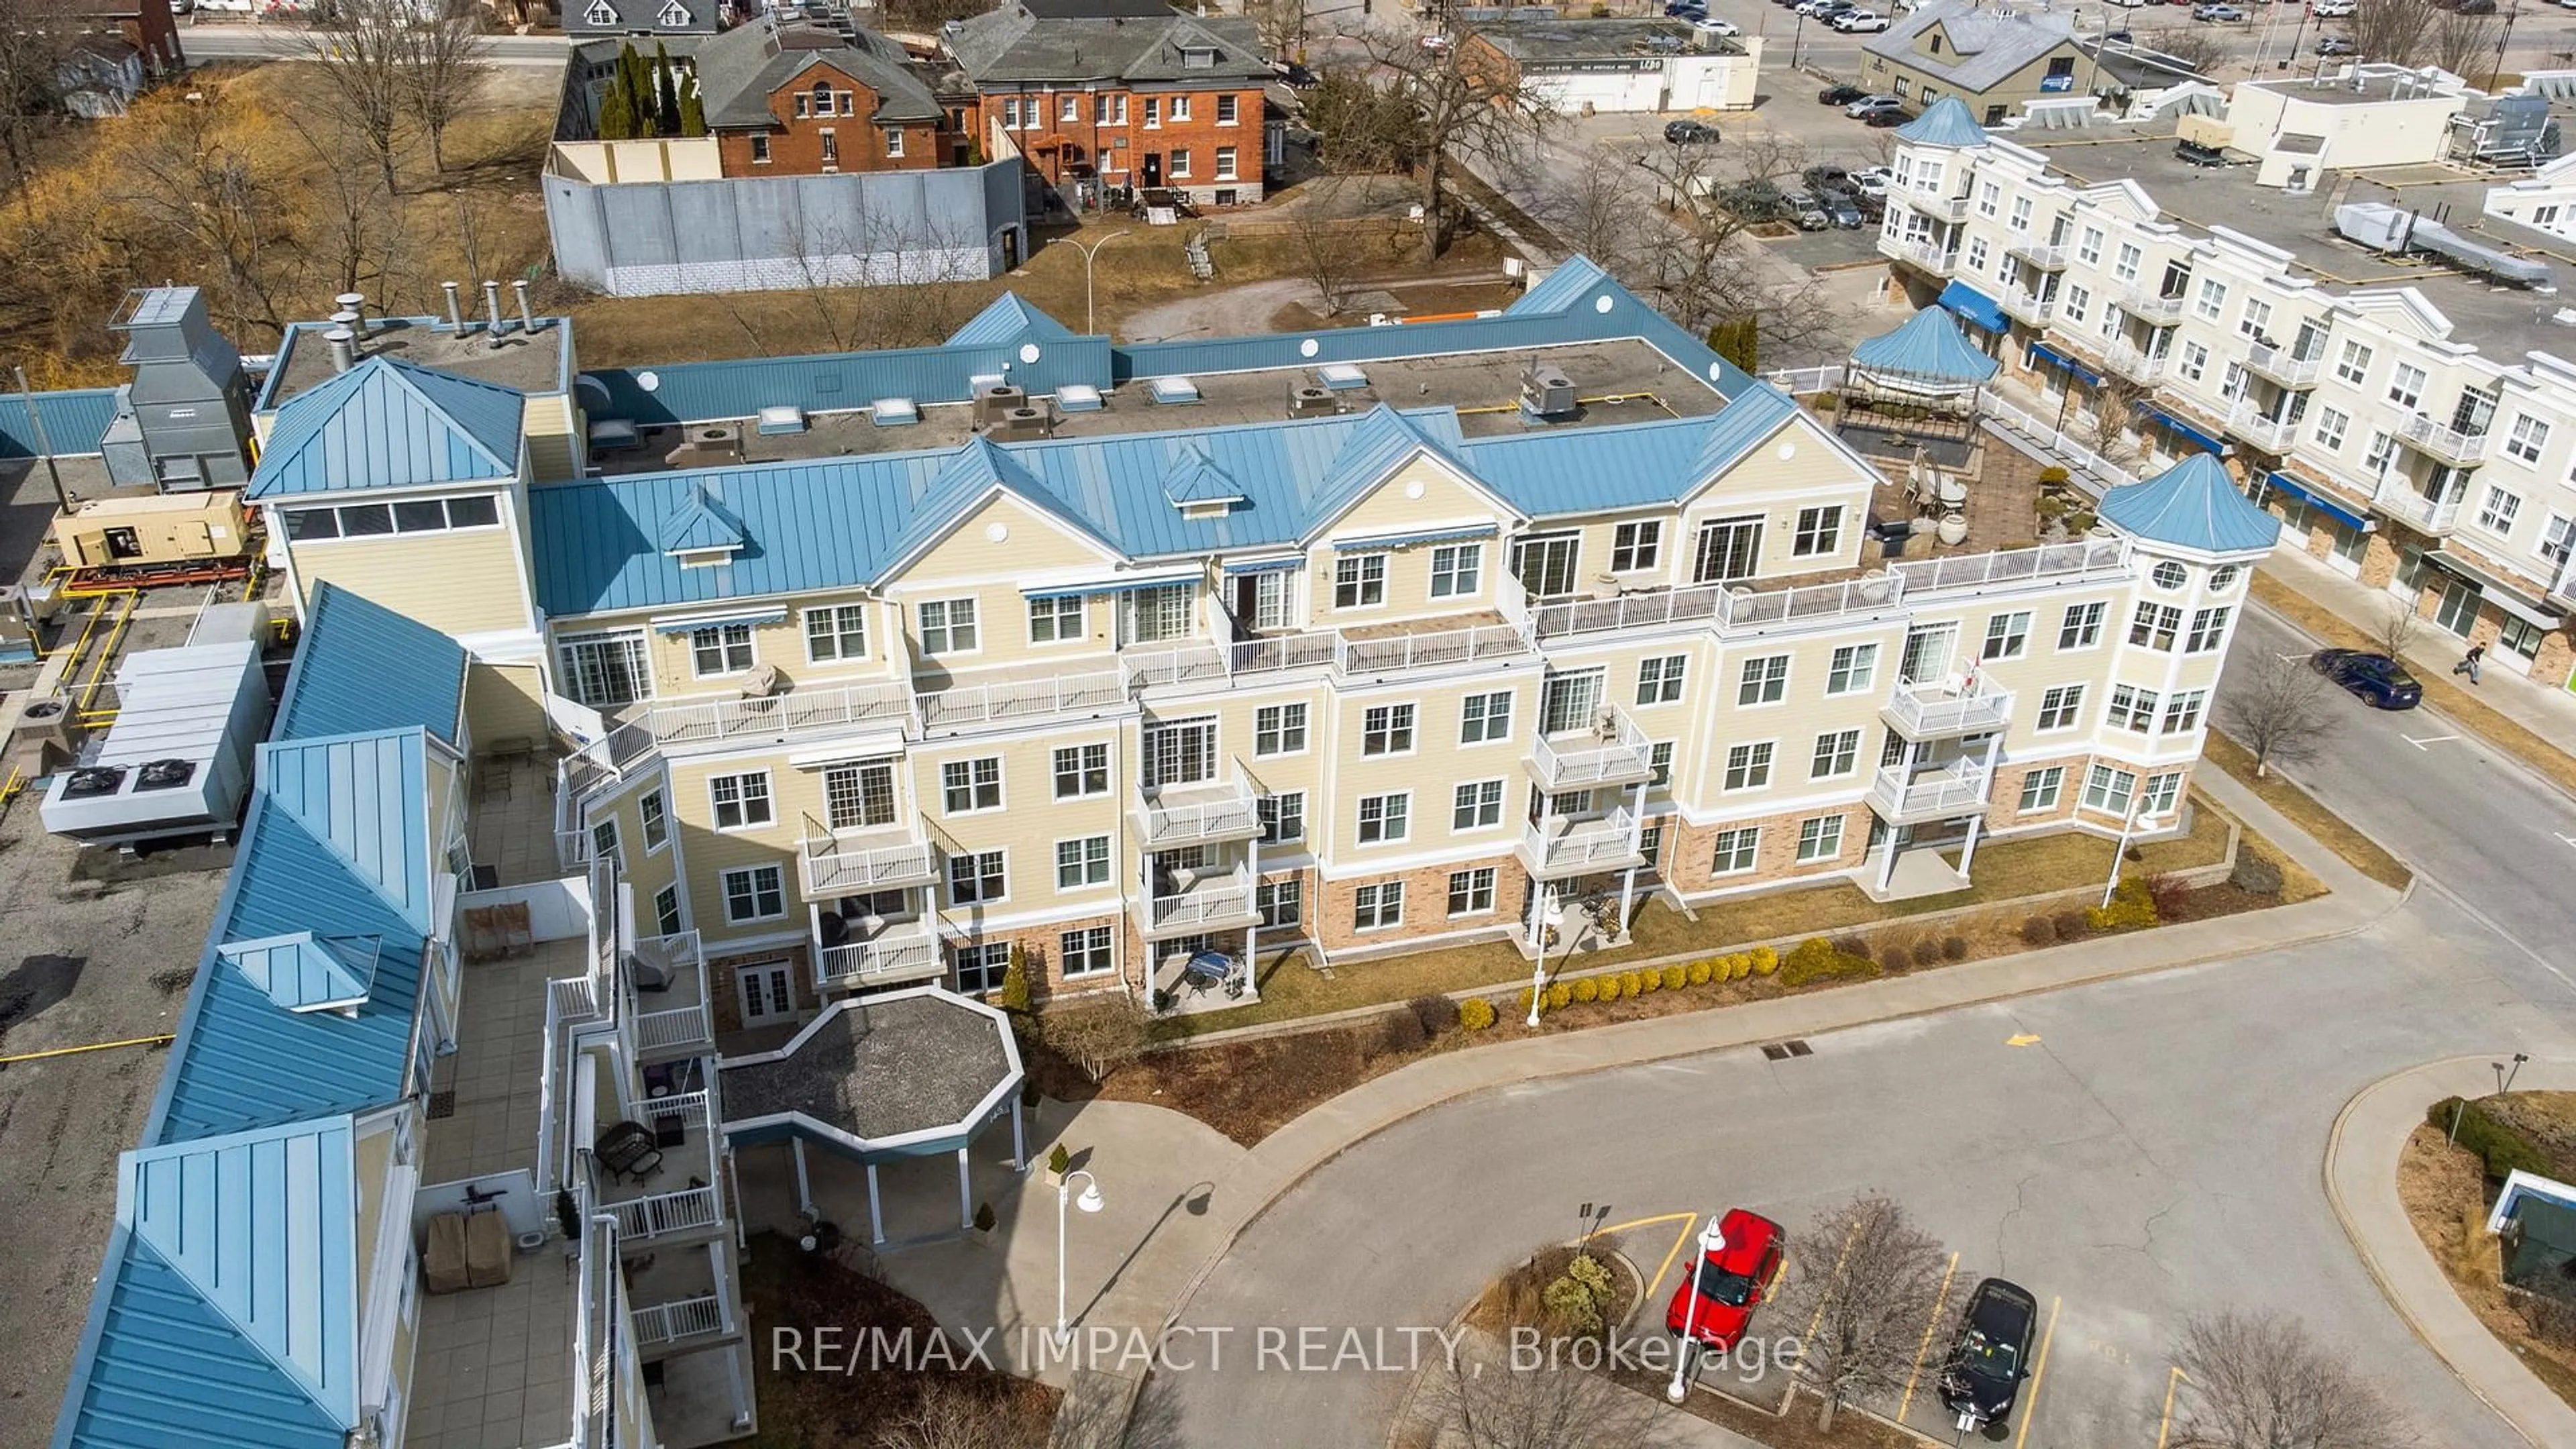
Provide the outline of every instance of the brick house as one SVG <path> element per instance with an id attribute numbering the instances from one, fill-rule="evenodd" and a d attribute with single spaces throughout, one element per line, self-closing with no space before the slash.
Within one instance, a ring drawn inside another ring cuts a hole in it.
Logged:
<path id="1" fill-rule="evenodd" d="M 139 52 L 144 69 L 154 77 L 167 76 L 184 68 L 185 62 L 169 0 L 35 0 L 21 15 L 43 28 L 66 34 L 114 35 L 122 38 Z"/>
<path id="2" fill-rule="evenodd" d="M 931 169 L 942 165 L 948 150 L 941 137 L 948 116 L 923 72 L 901 45 L 873 31 L 763 17 L 700 43 L 691 56 L 709 129 L 718 138 L 722 174 L 728 177 Z"/>
<path id="3" fill-rule="evenodd" d="M 1207 18 L 1183 14 L 1158 0 L 1011 0 L 1003 8 L 965 21 L 948 32 L 948 46 L 971 91 L 975 137 L 993 155 L 1015 148 L 1052 193 L 1079 210 L 1097 207 L 1108 189 L 1169 187 L 1205 207 L 1250 204 L 1263 199 L 1263 167 L 1280 142 L 1265 124 L 1265 86 L 1271 77 L 1252 23 L 1239 17 Z"/>

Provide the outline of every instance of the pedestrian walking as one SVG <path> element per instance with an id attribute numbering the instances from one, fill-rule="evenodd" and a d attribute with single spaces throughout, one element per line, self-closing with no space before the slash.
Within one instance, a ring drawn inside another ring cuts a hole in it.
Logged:
<path id="1" fill-rule="evenodd" d="M 2454 667 L 2454 676 L 2465 672 L 2474 686 L 2479 682 L 2480 665 L 2486 649 L 2485 644 L 2474 644 Z"/>

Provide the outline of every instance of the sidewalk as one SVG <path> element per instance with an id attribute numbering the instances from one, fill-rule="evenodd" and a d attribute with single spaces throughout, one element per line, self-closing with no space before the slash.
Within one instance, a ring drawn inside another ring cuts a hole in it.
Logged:
<path id="1" fill-rule="evenodd" d="M 2398 1195 L 2396 1171 L 2403 1146 L 2431 1103 L 2449 1095 L 2475 1097 L 2493 1091 L 2495 1079 L 2485 1056 L 2434 1062 L 2385 1077 L 2357 1094 L 2339 1115 L 2327 1144 L 2324 1173 L 2328 1197 L 2345 1232 L 2393 1308 L 2474 1394 L 2535 1445 L 2576 1445 L 2576 1411 L 2539 1381 L 2463 1304 L 2409 1222 Z M 2576 1090 L 2576 1062 L 2537 1060 L 2524 1064 L 2516 1090 Z"/>

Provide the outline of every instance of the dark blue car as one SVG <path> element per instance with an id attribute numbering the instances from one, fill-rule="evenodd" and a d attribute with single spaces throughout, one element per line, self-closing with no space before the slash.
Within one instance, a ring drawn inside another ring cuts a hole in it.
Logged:
<path id="1" fill-rule="evenodd" d="M 2422 696 L 2422 685 L 2399 663 L 2385 654 L 2339 649 L 2318 650 L 2310 662 L 2319 673 L 2373 707 L 2385 710 L 2402 710 L 2418 707 Z"/>

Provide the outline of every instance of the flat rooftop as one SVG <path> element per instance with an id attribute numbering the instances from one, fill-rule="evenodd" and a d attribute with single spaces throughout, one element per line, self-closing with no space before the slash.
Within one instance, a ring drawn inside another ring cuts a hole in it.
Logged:
<path id="1" fill-rule="evenodd" d="M 2426 256 L 2386 257 L 2343 238 L 2333 230 L 2334 208 L 2347 203 L 2381 202 L 2437 219 L 2454 231 L 2511 253 L 2548 262 L 2561 289 L 2576 289 L 2576 242 L 2482 215 L 2485 193 L 2513 174 L 2479 174 L 2435 164 L 2347 172 L 2350 183 L 2303 196 L 2255 185 L 2252 165 L 2209 170 L 2177 160 L 2170 131 L 2120 140 L 2096 140 L 2080 130 L 2054 135 L 2025 131 L 2011 139 L 2046 155 L 2051 167 L 2086 185 L 2132 177 L 2154 198 L 2165 218 L 2197 234 L 2219 225 L 2294 253 L 2296 274 L 2342 293 L 2415 287 L 2454 324 L 2453 337 L 2502 364 L 2518 364 L 2529 350 L 2576 356 L 2576 330 L 2551 320 L 2569 296 L 2501 286 Z"/>
<path id="2" fill-rule="evenodd" d="M 721 1081 L 726 1118 L 736 1122 L 793 1111 L 869 1142 L 952 1128 L 959 1130 L 1013 1070 L 1002 1027 L 984 1013 L 943 995 L 927 994 L 859 999 L 839 1005 L 807 1028 L 777 1059 L 722 1063 Z"/>
<path id="3" fill-rule="evenodd" d="M 1704 46 L 1694 44 L 1695 28 L 1689 21 L 1673 18 L 1551 18 L 1505 20 L 1480 24 L 1476 33 L 1495 47 L 1525 63 L 1569 62 L 1691 53 L 1743 54 L 1742 47 L 1724 38 L 1713 38 Z"/>
<path id="4" fill-rule="evenodd" d="M 1383 360 L 1356 364 L 1367 384 L 1332 392 L 1341 412 L 1367 412 L 1382 402 L 1405 410 L 1446 406 L 1458 409 L 1460 430 L 1471 439 L 1529 431 L 1517 406 L 1523 369 L 1541 359 L 1567 373 L 1584 405 L 1574 419 L 1542 425 L 1553 430 L 1713 415 L 1726 403 L 1706 382 L 1641 340 L 1618 339 L 1523 350 Z M 1113 390 L 1098 411 L 1068 413 L 1054 407 L 1051 437 L 1086 438 L 1285 421 L 1291 388 L 1317 383 L 1314 367 L 1190 375 L 1201 401 L 1187 404 L 1155 403 L 1141 378 Z M 880 428 L 864 413 L 813 414 L 804 433 L 764 437 L 744 427 L 742 462 L 765 462 L 955 448 L 975 435 L 972 407 L 964 403 L 922 407 L 918 423 Z M 709 466 L 734 460 L 680 449 L 685 429 L 677 425 L 642 429 L 642 447 L 599 455 L 593 460 L 608 477 Z"/>
<path id="5" fill-rule="evenodd" d="M 2240 84 L 2283 96 L 2294 101 L 2327 106 L 2374 105 L 2396 100 L 2447 101 L 2465 107 L 2468 98 L 2430 90 L 2413 75 L 2364 74 L 2358 89 L 2350 77 L 2299 77 L 2245 81 Z"/>
<path id="6" fill-rule="evenodd" d="M 563 373 L 565 327 L 560 319 L 539 318 L 538 331 L 524 331 L 506 293 L 503 302 L 507 329 L 496 347 L 485 331 L 454 332 L 441 319 L 369 319 L 369 330 L 359 343 L 361 355 L 379 355 L 537 394 L 558 391 L 567 385 Z M 305 324 L 290 331 L 264 401 L 273 408 L 334 376 L 330 348 L 322 335 L 328 326 Z"/>

